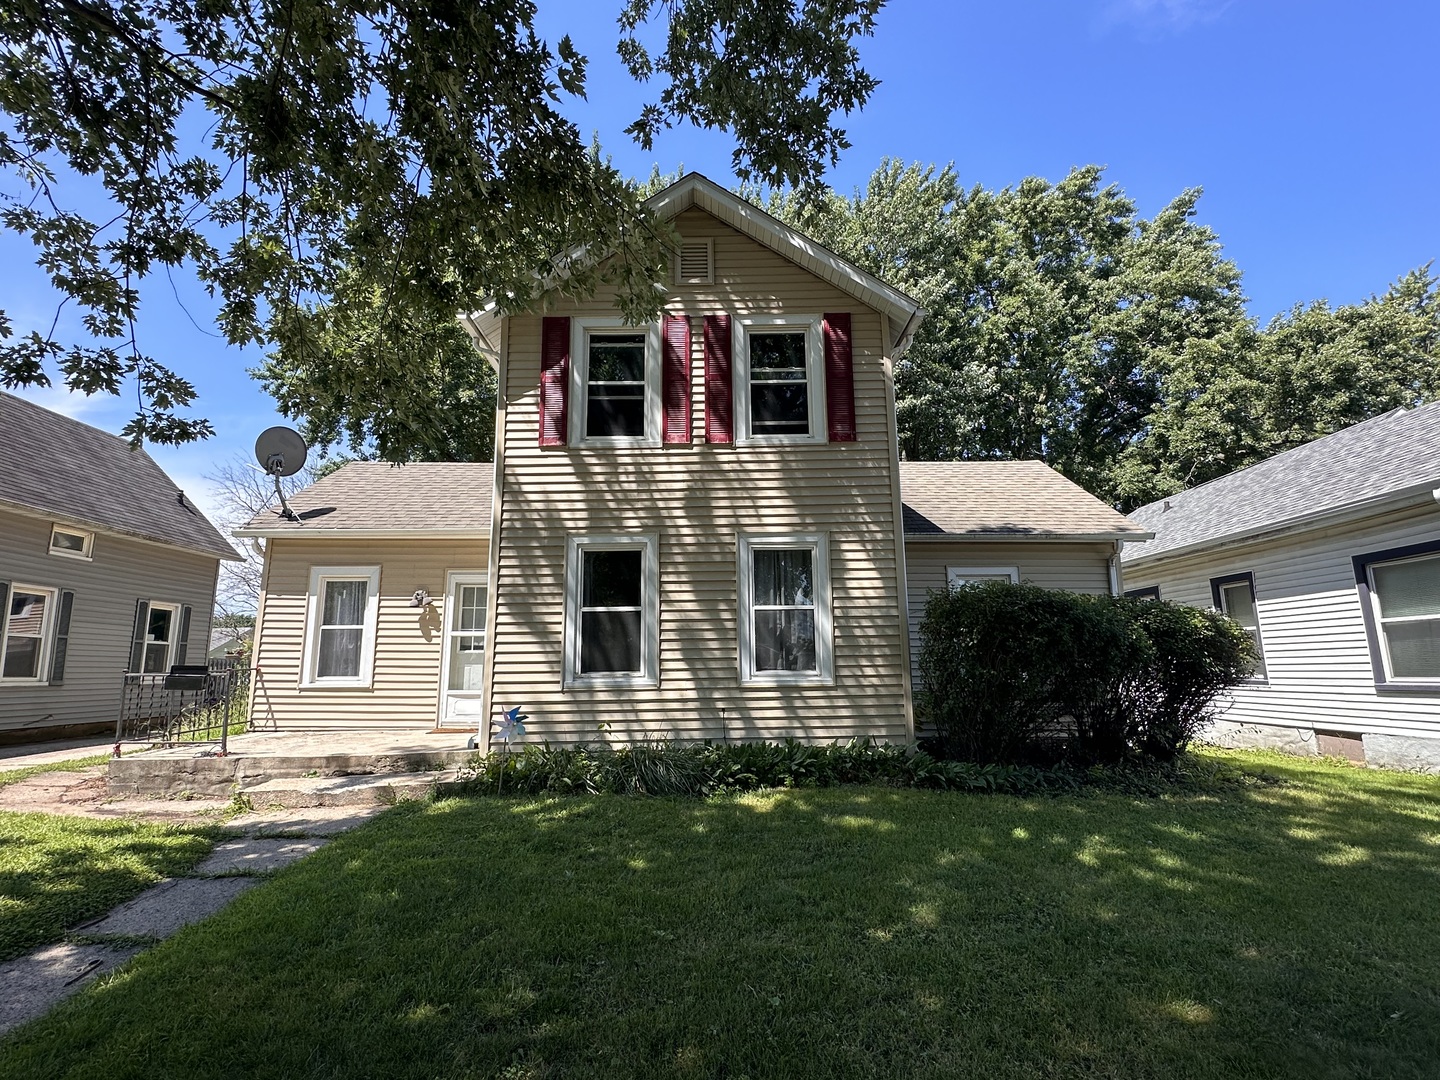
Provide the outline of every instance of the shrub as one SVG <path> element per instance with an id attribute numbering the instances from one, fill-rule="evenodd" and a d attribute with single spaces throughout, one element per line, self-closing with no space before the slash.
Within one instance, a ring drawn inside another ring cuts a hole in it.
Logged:
<path id="1" fill-rule="evenodd" d="M 978 763 L 1116 763 L 1136 756 L 1161 761 L 1175 758 L 1207 720 L 1218 693 L 1244 680 L 1254 662 L 1249 636 L 1225 616 L 1155 601 L 1083 595 L 999 582 L 973 584 L 931 596 L 920 627 L 921 715 L 936 733 L 929 744 L 939 756 Z"/>

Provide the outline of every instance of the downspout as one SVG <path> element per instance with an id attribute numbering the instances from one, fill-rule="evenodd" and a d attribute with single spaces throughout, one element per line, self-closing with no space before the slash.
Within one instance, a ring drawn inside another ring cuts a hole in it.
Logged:
<path id="1" fill-rule="evenodd" d="M 1113 545 L 1113 551 L 1108 560 L 1109 584 L 1111 597 L 1117 597 L 1121 595 L 1121 583 L 1120 560 L 1124 544 L 1124 540 L 1114 540 Z"/>

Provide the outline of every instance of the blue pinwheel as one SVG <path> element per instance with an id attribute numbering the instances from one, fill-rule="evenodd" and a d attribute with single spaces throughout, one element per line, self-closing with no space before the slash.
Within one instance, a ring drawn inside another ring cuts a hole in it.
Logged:
<path id="1" fill-rule="evenodd" d="M 504 713 L 502 718 L 499 722 L 496 735 L 509 746 L 510 741 L 524 738 L 526 733 L 524 723 L 529 717 L 522 713 L 520 707 L 516 706 Z"/>

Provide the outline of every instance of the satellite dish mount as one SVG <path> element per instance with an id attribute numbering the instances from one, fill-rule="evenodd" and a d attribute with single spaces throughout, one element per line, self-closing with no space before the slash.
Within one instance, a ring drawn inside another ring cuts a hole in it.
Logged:
<path id="1" fill-rule="evenodd" d="M 281 484 L 281 478 L 297 474 L 304 465 L 308 450 L 305 442 L 298 432 L 284 426 L 274 426 L 262 432 L 255 443 L 255 457 L 262 470 L 273 478 L 275 491 L 281 506 L 281 516 L 289 520 L 298 522 L 298 518 L 288 505 Z"/>

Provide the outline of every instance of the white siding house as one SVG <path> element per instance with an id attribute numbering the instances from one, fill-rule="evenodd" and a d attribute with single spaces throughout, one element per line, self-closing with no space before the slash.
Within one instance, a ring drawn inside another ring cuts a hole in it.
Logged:
<path id="1" fill-rule="evenodd" d="M 1440 402 L 1378 417 L 1188 492 L 1139 509 L 1131 517 L 1156 532 L 1156 539 L 1124 557 L 1126 589 L 1169 601 L 1224 609 L 1258 636 L 1264 662 L 1253 681 L 1237 690 L 1211 738 L 1228 744 L 1273 746 L 1304 754 L 1335 754 L 1380 765 L 1440 772 Z"/>

